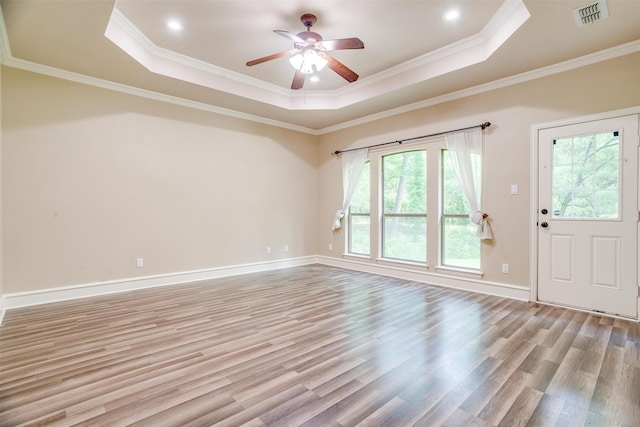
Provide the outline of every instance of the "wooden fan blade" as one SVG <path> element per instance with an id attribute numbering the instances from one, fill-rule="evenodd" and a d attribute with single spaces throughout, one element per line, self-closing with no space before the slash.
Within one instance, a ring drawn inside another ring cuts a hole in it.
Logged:
<path id="1" fill-rule="evenodd" d="M 358 38 L 347 38 L 343 39 L 325 40 L 319 43 L 328 51 L 334 50 L 353 49 L 364 49 L 364 43 Z"/>
<path id="2" fill-rule="evenodd" d="M 359 75 L 342 63 L 333 57 L 325 53 L 325 57 L 328 62 L 327 65 L 328 67 L 346 80 L 350 82 L 356 81 L 359 77 Z"/>
<path id="3" fill-rule="evenodd" d="M 287 38 L 295 43 L 300 43 L 305 45 L 305 47 L 308 43 L 303 39 L 294 34 L 287 31 L 281 30 L 272 30 L 276 33 L 286 38 Z"/>
<path id="4" fill-rule="evenodd" d="M 297 90 L 301 88 L 302 88 L 303 85 L 305 80 L 305 74 L 300 71 L 296 70 L 294 76 L 291 87 L 291 89 Z"/>
<path id="5" fill-rule="evenodd" d="M 286 56 L 291 55 L 299 51 L 297 50 L 299 49 L 293 49 L 291 50 L 277 53 L 260 58 L 250 61 L 249 60 L 246 64 L 247 66 L 251 66 L 259 64 L 275 59 Z"/>

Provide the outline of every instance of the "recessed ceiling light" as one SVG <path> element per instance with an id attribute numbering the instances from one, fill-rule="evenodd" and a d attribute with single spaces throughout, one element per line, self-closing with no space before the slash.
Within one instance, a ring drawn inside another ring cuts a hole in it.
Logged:
<path id="1" fill-rule="evenodd" d="M 171 29 L 175 31 L 179 31 L 183 29 L 183 26 L 181 22 L 177 20 L 173 19 L 172 19 L 167 22 L 167 26 Z"/>
<path id="2" fill-rule="evenodd" d="M 319 77 L 316 75 L 314 75 L 309 78 L 309 80 L 312 82 L 317 82 L 319 81 Z"/>
<path id="3" fill-rule="evenodd" d="M 458 10 L 451 10 L 447 12 L 446 12 L 444 16 L 444 18 L 445 20 L 450 21 L 456 20 L 459 16 L 460 15 Z"/>

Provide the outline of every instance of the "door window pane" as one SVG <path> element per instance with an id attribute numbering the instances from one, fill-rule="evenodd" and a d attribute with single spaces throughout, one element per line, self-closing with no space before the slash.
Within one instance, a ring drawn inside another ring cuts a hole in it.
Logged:
<path id="1" fill-rule="evenodd" d="M 576 136 L 554 140 L 553 145 L 552 197 L 553 215 L 557 218 L 619 218 L 620 206 L 619 190 L 620 176 L 620 149 L 618 132 L 607 132 L 597 134 Z"/>

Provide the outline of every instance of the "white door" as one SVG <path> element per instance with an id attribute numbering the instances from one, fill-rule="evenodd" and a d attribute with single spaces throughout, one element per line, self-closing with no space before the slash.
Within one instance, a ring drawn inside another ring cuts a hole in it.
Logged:
<path id="1" fill-rule="evenodd" d="M 545 302 L 636 318 L 638 289 L 637 283 L 638 165 L 638 114 L 539 130 L 538 138 L 539 162 L 538 241 L 538 300 Z"/>

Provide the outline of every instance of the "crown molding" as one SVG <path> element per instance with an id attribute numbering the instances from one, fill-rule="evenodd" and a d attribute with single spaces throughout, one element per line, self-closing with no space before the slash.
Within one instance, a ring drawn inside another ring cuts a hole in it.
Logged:
<path id="1" fill-rule="evenodd" d="M 505 78 L 400 107 L 388 110 L 317 130 L 267 118 L 190 100 L 117 83 L 27 61 L 12 58 L 6 41 L 0 30 L 0 53 L 5 55 L 0 61 L 3 65 L 66 80 L 141 97 L 255 122 L 313 135 L 321 135 L 424 108 L 541 78 L 634 53 L 640 51 L 640 40 L 635 41 L 549 66 Z"/>
<path id="2" fill-rule="evenodd" d="M 381 112 L 320 129 L 314 129 L 255 115 L 164 94 L 72 72 L 19 59 L 13 58 L 1 8 L 0 9 L 0 64 L 11 67 L 66 80 L 163 102 L 241 119 L 312 135 L 321 135 L 424 108 L 474 95 L 541 78 L 634 53 L 640 51 L 640 39 L 621 45 L 563 62 L 480 85 Z"/>
<path id="3" fill-rule="evenodd" d="M 508 39 L 531 16 L 522 0 L 505 0 L 494 15 L 478 33 L 461 41 L 453 43 L 333 91 L 317 91 L 309 90 L 302 93 L 287 89 L 210 64 L 157 46 L 120 11 L 114 6 L 105 34 L 113 43 L 150 71 L 155 73 L 290 110 L 333 110 L 343 108 L 404 87 L 484 61 Z"/>
<path id="4" fill-rule="evenodd" d="M 162 102 L 205 111 L 222 115 L 278 127 L 308 134 L 317 135 L 318 131 L 313 129 L 238 111 L 174 96 L 152 91 L 97 78 L 56 68 L 14 58 L 2 62 L 2 65 L 52 77 L 123 93 Z"/>
<path id="5" fill-rule="evenodd" d="M 432 98 L 356 119 L 320 129 L 317 134 L 325 134 L 382 119 L 447 102 L 495 90 L 564 72 L 627 55 L 640 51 L 640 39 L 628 43 L 556 64 L 490 82 L 440 96 Z"/>
<path id="6" fill-rule="evenodd" d="M 1 6 L 0 9 L 0 64 L 23 70 L 105 89 L 154 100 L 209 112 L 291 130 L 308 134 L 317 135 L 318 131 L 313 129 L 242 112 L 182 98 L 139 88 L 81 74 L 15 58 L 12 56 L 9 39 Z"/>
<path id="7" fill-rule="evenodd" d="M 11 52 L 8 34 L 6 28 L 3 12 L 0 6 L 0 64 L 4 64 L 12 57 Z"/>
<path id="8" fill-rule="evenodd" d="M 362 80 L 363 84 L 373 84 L 388 79 L 395 78 L 399 75 L 411 72 L 416 69 L 425 70 L 429 67 L 433 67 L 434 63 L 452 58 L 461 55 L 468 55 L 466 62 L 472 62 L 465 66 L 485 60 L 509 37 L 529 18 L 530 14 L 521 0 L 507 0 L 500 7 L 496 13 L 478 33 L 412 59 Z M 493 40 L 496 36 L 502 39 L 500 43 L 491 50 L 486 47 L 493 44 Z M 503 27 L 507 29 L 506 34 L 501 33 Z M 455 69 L 464 68 L 463 65 Z M 343 90 L 348 91 L 350 86 Z"/>

